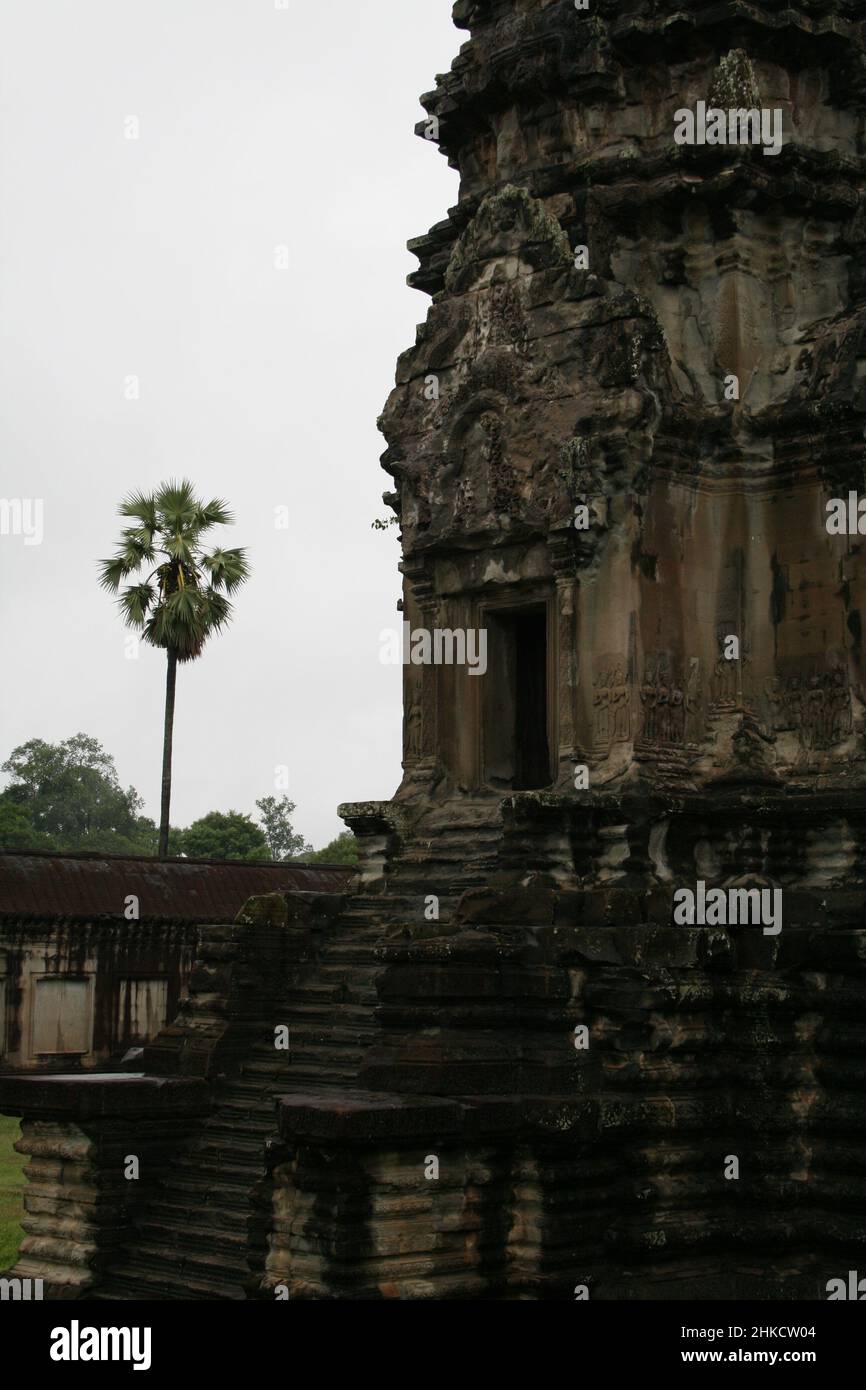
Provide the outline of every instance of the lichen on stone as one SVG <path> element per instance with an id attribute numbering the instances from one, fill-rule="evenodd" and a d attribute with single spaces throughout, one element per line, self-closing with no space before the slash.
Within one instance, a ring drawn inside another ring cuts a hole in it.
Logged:
<path id="1" fill-rule="evenodd" d="M 760 101 L 758 82 L 752 62 L 748 54 L 742 48 L 729 51 L 720 61 L 711 82 L 708 95 L 708 105 L 718 109 L 754 109 L 759 107 Z"/>

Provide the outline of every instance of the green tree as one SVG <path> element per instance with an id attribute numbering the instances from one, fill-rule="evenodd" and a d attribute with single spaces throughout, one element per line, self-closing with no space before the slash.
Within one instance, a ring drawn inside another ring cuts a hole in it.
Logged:
<path id="1" fill-rule="evenodd" d="M 311 863 L 319 862 L 333 864 L 357 864 L 359 856 L 357 840 L 353 832 L 347 830 L 341 833 L 324 848 L 304 855 L 304 862 Z"/>
<path id="2" fill-rule="evenodd" d="M 53 843 L 49 837 L 35 830 L 29 816 L 23 807 L 12 800 L 6 792 L 0 795 L 0 849 L 7 850 L 34 849 L 45 849 L 54 848 Z"/>
<path id="3" fill-rule="evenodd" d="M 181 833 L 184 853 L 194 858 L 264 860 L 269 859 L 268 844 L 264 833 L 249 815 L 230 810 L 226 813 L 212 812 L 199 819 Z"/>
<path id="4" fill-rule="evenodd" d="M 56 745 L 37 738 L 15 748 L 1 768 L 13 779 L 0 798 L 0 841 L 6 849 L 30 847 L 122 853 L 154 853 L 156 829 L 152 821 L 140 815 L 143 802 L 133 786 L 124 791 L 120 785 L 113 760 L 96 739 L 80 733 Z M 22 817 L 30 832 L 23 829 Z"/>
<path id="5" fill-rule="evenodd" d="M 122 589 L 118 602 L 126 624 L 141 631 L 146 642 L 167 652 L 161 805 L 158 850 L 160 859 L 168 854 L 172 749 L 177 665 L 199 658 L 207 640 L 229 622 L 233 610 L 229 598 L 250 575 L 244 549 L 203 551 L 202 540 L 213 527 L 234 522 L 226 503 L 218 498 L 205 503 L 196 497 L 191 481 L 163 483 L 154 494 L 132 493 L 122 501 L 118 514 L 134 522 L 123 530 L 116 557 L 100 562 L 100 584 L 109 592 L 118 593 L 126 580 L 135 575 L 138 580 Z M 145 579 L 141 576 L 148 566 L 153 566 Z"/>
<path id="6" fill-rule="evenodd" d="M 267 843 L 270 859 L 277 861 L 283 861 L 311 852 L 313 847 L 305 841 L 303 835 L 294 831 L 290 818 L 296 810 L 296 805 L 284 794 L 280 799 L 270 796 L 257 800 L 256 805 L 260 814 L 260 821 Z"/>

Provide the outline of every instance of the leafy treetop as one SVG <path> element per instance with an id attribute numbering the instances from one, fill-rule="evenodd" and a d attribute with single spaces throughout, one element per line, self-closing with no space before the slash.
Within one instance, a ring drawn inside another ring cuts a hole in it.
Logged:
<path id="1" fill-rule="evenodd" d="M 243 548 L 203 550 L 202 540 L 214 526 L 231 524 L 234 518 L 226 503 L 217 497 L 206 503 L 196 498 L 192 482 L 186 479 L 164 484 L 154 493 L 132 492 L 122 502 L 118 512 L 133 523 L 122 531 L 118 552 L 113 558 L 100 562 L 100 583 L 107 591 L 120 594 L 118 602 L 127 624 L 142 631 L 145 642 L 174 652 L 181 663 L 198 658 L 208 638 L 227 624 L 233 609 L 228 597 L 248 578 L 249 568 Z M 148 575 L 120 590 L 122 583 L 152 565 Z"/>

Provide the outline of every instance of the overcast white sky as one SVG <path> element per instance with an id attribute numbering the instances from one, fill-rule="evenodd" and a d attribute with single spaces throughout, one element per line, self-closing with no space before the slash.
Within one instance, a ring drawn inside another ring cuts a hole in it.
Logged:
<path id="1" fill-rule="evenodd" d="M 57 741 L 84 730 L 114 755 L 122 784 L 134 784 L 157 820 L 165 656 L 143 646 L 138 661 L 124 656 L 128 636 L 112 600 L 97 587 L 95 560 L 112 553 L 120 527 L 115 506 L 127 491 L 187 473 L 204 494 L 226 496 L 237 513 L 225 543 L 248 546 L 255 574 L 238 596 L 233 626 L 178 676 L 172 822 L 183 825 L 212 809 L 249 811 L 274 788 L 274 766 L 287 764 L 297 827 L 318 847 L 343 828 L 335 810 L 341 800 L 389 798 L 400 780 L 400 669 L 379 662 L 379 633 L 400 623 L 397 532 L 371 530 L 390 481 L 377 464 L 384 445 L 375 423 L 393 383 L 397 355 L 412 342 L 430 301 L 404 284 L 417 262 L 404 247 L 457 201 L 457 177 L 436 149 L 413 136 L 419 97 L 448 68 L 465 36 L 452 27 L 450 0 L 286 0 L 92 0 L 0 0 L 0 497 L 44 499 L 44 540 L 28 547 L 21 536 L 0 535 L 0 760 L 28 737 Z M 139 376 L 140 399 L 126 399 L 126 378 Z M 278 506 L 289 508 L 289 529 L 274 529 Z M 288 247 L 288 270 L 274 267 L 277 246 Z"/>

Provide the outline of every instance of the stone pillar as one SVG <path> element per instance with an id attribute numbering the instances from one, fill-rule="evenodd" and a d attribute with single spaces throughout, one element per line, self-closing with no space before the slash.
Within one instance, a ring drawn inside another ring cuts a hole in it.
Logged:
<path id="1" fill-rule="evenodd" d="M 550 555 L 556 581 L 556 687 L 558 738 L 557 763 L 555 786 L 563 790 L 573 790 L 575 762 L 583 761 L 580 742 L 588 747 L 591 739 L 591 729 L 581 741 L 578 737 L 579 726 L 577 700 L 578 672 L 578 641 L 576 605 L 575 599 L 578 582 L 575 571 L 574 545 L 568 532 L 558 532 L 550 538 Z"/>
<path id="2" fill-rule="evenodd" d="M 406 663 L 404 672 L 404 783 L 429 785 L 433 778 L 437 762 L 437 709 L 436 670 L 432 665 L 414 666 Z M 432 630 L 436 627 L 438 606 L 432 576 L 424 564 L 405 565 L 401 566 L 404 575 L 404 621 L 409 622 L 411 629 L 422 628 Z"/>
<path id="3" fill-rule="evenodd" d="M 22 1136 L 15 1148 L 28 1156 L 23 1240 L 17 1263 L 6 1277 L 43 1280 L 45 1299 L 76 1299 L 96 1288 L 103 1270 L 133 1237 L 135 1217 L 153 1195 L 161 1176 L 178 1157 L 210 1109 L 210 1088 L 201 1080 L 98 1074 L 90 1076 L 5 1076 L 0 1079 L 0 1112 L 22 1116 Z"/>
<path id="4" fill-rule="evenodd" d="M 473 1298 L 487 1291 L 496 1277 L 505 1285 L 508 1235 L 511 1224 L 509 1157 L 496 1152 L 490 1139 L 508 1129 L 512 1118 L 486 1107 L 440 1099 L 358 1092 L 336 1103 L 331 1095 L 286 1096 L 278 1105 L 283 1150 L 275 1152 L 272 1175 L 273 1225 L 261 1289 L 262 1297 L 384 1299 Z"/>
<path id="5" fill-rule="evenodd" d="M 387 886 L 387 871 L 390 860 L 396 857 L 406 834 L 405 818 L 397 805 L 385 802 L 342 803 L 338 808 L 338 813 L 357 837 L 359 844 L 359 891 L 383 892 Z"/>

